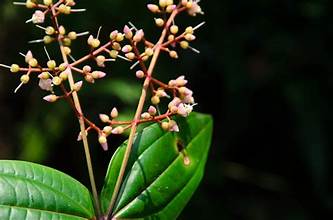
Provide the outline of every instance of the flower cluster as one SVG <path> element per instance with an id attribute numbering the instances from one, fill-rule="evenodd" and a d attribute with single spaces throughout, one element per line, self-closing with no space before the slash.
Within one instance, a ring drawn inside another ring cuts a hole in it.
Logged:
<path id="1" fill-rule="evenodd" d="M 202 26 L 204 22 L 194 27 L 188 26 L 182 30 L 176 23 L 176 16 L 184 11 L 193 16 L 203 13 L 198 0 L 180 0 L 177 4 L 172 0 L 159 0 L 157 4 L 148 4 L 147 9 L 155 15 L 154 22 L 157 27 L 162 28 L 161 36 L 158 42 L 154 43 L 148 40 L 144 30 L 138 28 L 130 22 L 120 31 L 116 30 L 110 32 L 109 41 L 102 43 L 99 38 L 101 27 L 95 36 L 86 32 L 67 31 L 65 27 L 59 24 L 58 19 L 59 15 L 66 15 L 85 11 L 85 9 L 75 9 L 76 4 L 74 0 L 59 0 L 55 2 L 51 0 L 44 0 L 40 2 L 36 0 L 28 0 L 24 2 L 15 2 L 16 5 L 24 5 L 28 8 L 34 10 L 31 18 L 26 23 L 32 23 L 38 28 L 43 30 L 45 34 L 43 38 L 31 41 L 29 43 L 42 43 L 46 45 L 52 43 L 58 43 L 63 59 L 59 62 L 53 60 L 45 47 L 45 51 L 48 61 L 43 66 L 30 50 L 23 55 L 25 62 L 24 68 L 17 64 L 9 66 L 1 64 L 0 66 L 8 68 L 14 73 L 21 73 L 20 80 L 20 85 L 16 88 L 15 93 L 23 85 L 29 83 L 34 74 L 39 81 L 39 87 L 49 93 L 43 99 L 48 102 L 55 102 L 61 99 L 67 99 L 76 114 L 84 123 L 85 129 L 80 132 L 78 140 L 82 139 L 83 134 L 87 135 L 91 130 L 98 133 L 98 140 L 104 150 L 108 150 L 107 139 L 110 135 L 122 134 L 127 129 L 131 129 L 139 124 L 149 122 L 158 122 L 164 130 L 178 132 L 179 127 L 172 117 L 178 115 L 186 117 L 191 113 L 195 104 L 193 93 L 187 86 L 188 82 L 183 75 L 164 83 L 153 77 L 154 68 L 160 53 L 167 53 L 170 57 L 175 59 L 180 58 L 176 48 L 191 50 L 199 54 L 199 51 L 190 45 L 196 39 L 195 31 Z M 109 114 L 100 114 L 99 119 L 104 124 L 101 128 L 84 116 L 79 104 L 77 94 L 85 82 L 92 83 L 109 75 L 110 74 L 102 70 L 108 62 L 113 62 L 119 59 L 131 63 L 130 70 L 134 71 L 136 77 L 143 80 L 143 92 L 135 118 L 130 121 L 121 121 L 117 120 L 119 114 L 117 108 L 113 108 Z M 72 42 L 78 37 L 87 36 L 86 43 L 90 53 L 76 59 L 71 48 Z M 149 93 L 151 103 L 145 111 L 143 107 Z M 159 106 L 162 100 L 166 100 L 167 107 L 163 112 Z M 77 74 L 83 78 L 75 83 L 72 74 Z M 85 63 L 95 61 L 96 66 L 90 66 Z"/>

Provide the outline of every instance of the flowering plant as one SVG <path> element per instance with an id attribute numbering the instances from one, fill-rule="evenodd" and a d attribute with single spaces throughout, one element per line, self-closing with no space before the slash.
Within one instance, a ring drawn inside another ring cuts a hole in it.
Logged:
<path id="1" fill-rule="evenodd" d="M 86 9 L 75 9 L 76 3 L 72 0 L 44 0 L 40 2 L 36 0 L 28 0 L 24 2 L 13 2 L 17 5 L 22 5 L 34 10 L 31 18 L 25 23 L 32 23 L 46 33 L 42 39 L 30 41 L 30 43 L 43 43 L 47 60 L 45 66 L 30 50 L 23 55 L 25 64 L 0 65 L 14 73 L 20 74 L 20 83 L 15 92 L 34 78 L 38 78 L 38 86 L 48 93 L 43 99 L 50 103 L 66 100 L 76 116 L 80 126 L 78 141 L 82 141 L 91 185 L 92 199 L 89 190 L 72 178 L 58 171 L 39 165 L 21 161 L 0 160 L 0 219 L 47 219 L 51 218 L 68 219 L 127 219 L 150 218 L 175 219 L 188 201 L 201 180 L 210 143 L 213 122 L 209 116 L 192 112 L 195 105 L 193 93 L 187 86 L 188 82 L 183 75 L 166 83 L 154 78 L 154 72 L 160 53 L 167 53 L 170 58 L 177 59 L 179 55 L 178 49 L 189 49 L 197 53 L 200 52 L 189 44 L 196 39 L 195 32 L 204 22 L 194 27 L 188 26 L 181 32 L 175 17 L 184 12 L 192 16 L 204 13 L 196 0 L 180 0 L 177 4 L 172 0 L 159 0 L 158 4 L 148 4 L 147 9 L 158 17 L 154 19 L 154 24 L 162 30 L 158 42 L 149 41 L 143 29 L 138 28 L 130 22 L 120 31 L 111 31 L 109 40 L 103 44 L 99 39 L 101 27 L 96 35 L 91 35 L 87 32 L 77 33 L 60 24 L 58 16 L 82 12 Z M 114 106 L 109 114 L 99 113 L 100 122 L 94 122 L 86 117 L 80 103 L 79 94 L 83 87 L 108 77 L 109 73 L 103 70 L 109 62 L 113 62 L 121 59 L 131 64 L 130 68 L 138 79 L 143 81 L 142 90 L 134 118 L 129 121 L 118 120 L 119 110 Z M 116 150 L 111 160 L 101 193 L 97 192 L 88 141 L 88 133 L 97 132 L 98 141 L 104 151 L 109 149 L 108 139 L 113 135 L 122 135 L 126 129 L 130 131 L 128 140 Z M 75 58 L 71 45 L 77 38 L 87 36 L 89 52 L 80 58 Z M 52 43 L 58 44 L 62 60 L 57 62 L 47 50 L 47 45 Z M 151 123 L 143 131 L 138 131 L 139 124 Z M 88 65 L 93 61 L 95 66 Z M 151 104 L 145 103 L 148 98 Z"/>

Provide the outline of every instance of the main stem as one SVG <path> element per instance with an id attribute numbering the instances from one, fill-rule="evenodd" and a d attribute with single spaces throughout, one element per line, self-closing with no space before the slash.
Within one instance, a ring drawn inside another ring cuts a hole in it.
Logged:
<path id="1" fill-rule="evenodd" d="M 146 78 L 143 85 L 142 91 L 137 108 L 132 124 L 127 146 L 120 170 L 114 190 L 112 196 L 110 204 L 108 210 L 108 219 L 112 218 L 112 210 L 114 206 L 118 196 L 119 192 L 124 176 L 125 172 L 131 152 L 138 124 L 140 120 L 143 109 L 147 95 L 147 93 L 152 77 L 153 72 L 160 54 L 162 45 L 168 32 L 168 30 L 172 22 L 179 11 L 177 9 L 172 12 L 169 18 L 156 45 L 154 53 L 148 69 Z"/>
<path id="2" fill-rule="evenodd" d="M 78 95 L 76 91 L 74 91 L 74 84 L 75 84 L 72 72 L 70 67 L 67 67 L 68 75 L 68 80 L 70 87 L 74 92 L 72 94 L 74 105 L 79 116 L 78 117 L 80 128 L 85 155 L 88 171 L 90 182 L 94 200 L 94 203 L 95 209 L 97 213 L 95 214 L 99 217 L 101 215 L 100 206 L 97 190 L 94 175 L 91 158 L 88 141 L 86 132 L 85 123 L 81 106 L 80 101 Z M 59 39 L 59 45 L 63 60 L 65 64 L 69 65 L 68 59 L 64 49 L 64 47 L 61 41 Z M 59 27 L 57 17 L 53 15 L 55 15 L 54 7 L 53 6 L 52 11 L 53 17 L 57 30 L 59 30 Z"/>

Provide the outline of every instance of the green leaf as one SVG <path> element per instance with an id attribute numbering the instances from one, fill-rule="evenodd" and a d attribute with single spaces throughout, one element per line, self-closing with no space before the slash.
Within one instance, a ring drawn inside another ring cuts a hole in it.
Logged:
<path id="1" fill-rule="evenodd" d="M 164 132 L 157 123 L 146 128 L 141 132 L 137 134 L 123 183 L 117 201 L 113 210 L 113 216 L 117 219 L 175 219 L 180 213 L 187 203 L 198 186 L 203 176 L 204 170 L 212 135 L 212 118 L 207 115 L 197 113 L 193 113 L 187 118 L 177 118 L 180 129 L 180 133 L 168 132 Z M 126 142 L 117 149 L 111 160 L 105 180 L 105 183 L 101 195 L 101 202 L 103 211 L 105 214 L 109 205 L 126 147 Z M 190 164 L 186 163 L 186 158 L 190 159 Z"/>
<path id="2" fill-rule="evenodd" d="M 40 165 L 28 162 L 16 161 L 0 160 L 0 220 L 45 220 L 49 219 L 68 220 L 75 220 L 92 219 L 94 216 L 94 211 L 91 196 L 87 188 L 71 177 L 59 171 Z"/>

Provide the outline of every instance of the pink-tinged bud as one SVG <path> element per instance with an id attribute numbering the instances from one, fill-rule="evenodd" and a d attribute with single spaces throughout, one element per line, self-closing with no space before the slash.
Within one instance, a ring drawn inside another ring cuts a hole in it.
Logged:
<path id="1" fill-rule="evenodd" d="M 140 42 L 144 36 L 144 32 L 141 28 L 140 30 L 138 30 L 133 38 L 134 41 L 136 42 Z"/>
<path id="2" fill-rule="evenodd" d="M 99 67 L 105 67 L 104 62 L 105 64 L 106 59 L 105 56 L 101 55 L 100 55 L 96 57 L 96 62 Z"/>
<path id="3" fill-rule="evenodd" d="M 112 134 L 122 134 L 124 132 L 124 128 L 121 126 L 120 126 L 116 127 L 116 128 L 112 130 Z"/>
<path id="4" fill-rule="evenodd" d="M 185 76 L 181 76 L 177 78 L 175 83 L 176 83 L 177 86 L 185 86 L 188 82 L 189 81 L 185 80 Z"/>
<path id="5" fill-rule="evenodd" d="M 105 134 L 101 133 L 103 134 L 100 134 L 98 140 L 102 147 L 104 151 L 107 151 L 108 149 L 107 139 Z"/>
<path id="6" fill-rule="evenodd" d="M 110 114 L 112 118 L 117 118 L 118 116 L 118 112 L 117 108 L 114 107 L 111 112 Z"/>
<path id="7" fill-rule="evenodd" d="M 110 135 L 112 132 L 112 127 L 110 126 L 106 126 L 103 128 L 103 132 L 107 135 Z"/>
<path id="8" fill-rule="evenodd" d="M 176 97 L 169 103 L 168 107 L 171 108 L 173 106 L 177 106 L 182 102 L 180 98 Z"/>
<path id="9" fill-rule="evenodd" d="M 176 9 L 178 7 L 175 5 L 169 5 L 168 7 L 167 5 L 166 12 L 169 13 L 170 13 Z"/>
<path id="10" fill-rule="evenodd" d="M 174 120 L 171 120 L 169 123 L 169 131 L 178 132 L 179 132 L 179 128 L 177 124 Z"/>
<path id="11" fill-rule="evenodd" d="M 139 78 L 143 78 L 145 75 L 143 71 L 142 70 L 138 70 L 136 73 L 136 77 Z"/>
<path id="12" fill-rule="evenodd" d="M 148 109 L 148 113 L 152 116 L 155 116 L 157 112 L 156 108 L 154 106 L 150 106 Z"/>
<path id="13" fill-rule="evenodd" d="M 45 16 L 44 12 L 43 12 L 39 10 L 35 11 L 35 12 L 32 17 L 32 21 L 35 25 L 36 24 L 44 23 L 45 17 Z"/>
<path id="14" fill-rule="evenodd" d="M 152 116 L 147 112 L 145 112 L 141 114 L 141 118 L 146 119 L 148 119 Z"/>
<path id="15" fill-rule="evenodd" d="M 131 39 L 133 37 L 133 33 L 130 28 L 126 25 L 125 24 L 123 31 L 125 35 L 125 36 L 127 39 Z"/>
<path id="16" fill-rule="evenodd" d="M 169 95 L 163 90 L 165 89 L 158 89 L 156 93 L 156 96 L 161 97 L 169 97 Z"/>
<path id="17" fill-rule="evenodd" d="M 110 119 L 108 115 L 104 114 L 99 114 L 99 117 L 102 122 L 106 123 L 110 122 Z"/>
<path id="18" fill-rule="evenodd" d="M 31 51 L 29 50 L 25 56 L 25 62 L 28 63 L 29 63 L 30 60 L 33 59 L 33 55 Z"/>
<path id="19" fill-rule="evenodd" d="M 85 65 L 83 68 L 83 72 L 86 73 L 90 73 L 91 71 L 91 67 L 89 65 Z"/>
<path id="20" fill-rule="evenodd" d="M 154 4 L 148 4 L 147 6 L 148 10 L 149 10 L 153 13 L 157 13 L 161 10 L 159 10 L 159 6 Z"/>
<path id="21" fill-rule="evenodd" d="M 87 43 L 90 45 L 92 45 L 94 39 L 93 35 L 90 35 L 88 38 Z"/>
<path id="22" fill-rule="evenodd" d="M 110 38 L 111 40 L 115 40 L 116 39 L 118 35 L 118 31 L 116 30 L 112 31 L 110 34 Z"/>
<path id="23" fill-rule="evenodd" d="M 132 47 L 131 45 L 126 45 L 122 48 L 122 52 L 127 53 L 131 52 L 133 48 Z"/>
<path id="24" fill-rule="evenodd" d="M 39 86 L 42 90 L 51 91 L 52 91 L 52 80 L 50 79 L 40 79 L 39 82 Z"/>
<path id="25" fill-rule="evenodd" d="M 84 81 L 78 81 L 80 82 L 76 82 L 74 85 L 73 90 L 77 92 L 82 88 L 83 82 Z"/>
<path id="26" fill-rule="evenodd" d="M 101 71 L 93 71 L 95 72 L 91 72 L 93 73 L 91 74 L 94 79 L 100 79 L 105 77 L 106 75 L 106 73 Z"/>
<path id="27" fill-rule="evenodd" d="M 43 72 L 39 74 L 38 77 L 40 79 L 44 79 L 45 80 L 50 78 L 50 73 L 48 72 Z"/>
<path id="28" fill-rule="evenodd" d="M 59 97 L 53 94 L 46 96 L 43 98 L 44 100 L 51 103 L 57 101 Z"/>

